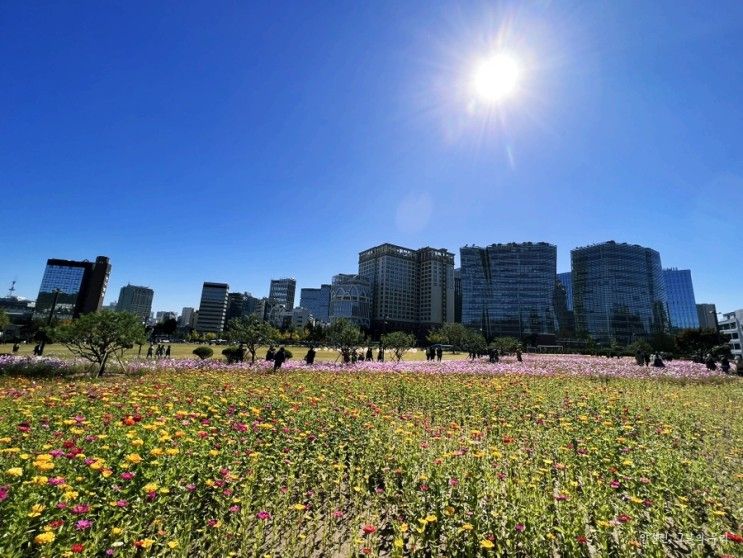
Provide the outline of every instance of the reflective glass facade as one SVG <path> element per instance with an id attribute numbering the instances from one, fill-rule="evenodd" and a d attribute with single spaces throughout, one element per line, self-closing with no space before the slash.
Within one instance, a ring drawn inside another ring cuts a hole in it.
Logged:
<path id="1" fill-rule="evenodd" d="M 461 262 L 462 322 L 466 326 L 481 330 L 486 337 L 509 336 L 520 338 L 532 334 L 554 334 L 556 330 L 554 307 L 554 293 L 556 282 L 556 246 L 546 243 L 492 244 L 486 248 L 474 247 L 464 247 L 460 248 Z"/>
<path id="2" fill-rule="evenodd" d="M 195 329 L 200 332 L 220 333 L 224 330 L 228 298 L 229 285 L 225 284 L 205 282 L 203 285 L 197 321 Z"/>
<path id="3" fill-rule="evenodd" d="M 139 317 L 143 322 L 147 321 L 150 315 L 154 291 L 147 287 L 127 285 L 121 288 L 116 309 L 120 312 L 126 312 L 131 313 Z"/>
<path id="4" fill-rule="evenodd" d="M 607 343 L 613 341 L 626 344 L 653 334 L 668 332 L 667 301 L 660 256 L 657 251 L 637 245 L 621 244 L 609 242 L 571 250 L 574 310 L 577 335 L 588 334 L 596 341 Z"/>
<path id="5" fill-rule="evenodd" d="M 699 328 L 699 322 L 690 270 L 664 269 L 663 274 L 665 283 L 667 299 L 667 305 L 671 328 L 676 329 L 695 329 Z"/>
<path id="6" fill-rule="evenodd" d="M 560 283 L 565 290 L 566 302 L 568 311 L 573 311 L 573 291 L 572 272 L 566 272 L 557 274 L 557 278 Z"/>
<path id="7" fill-rule="evenodd" d="M 69 320 L 78 317 L 82 314 L 100 310 L 107 286 L 110 269 L 109 259 L 105 257 L 98 257 L 95 262 L 52 259 L 48 260 L 36 302 L 35 317 L 41 319 L 48 319 L 54 302 L 55 292 L 59 291 L 54 308 L 54 318 L 60 320 Z"/>
<path id="8" fill-rule="evenodd" d="M 329 310 L 331 286 L 322 284 L 320 288 L 303 288 L 300 292 L 300 307 L 309 310 L 315 320 L 324 323 L 329 322 Z"/>
<path id="9" fill-rule="evenodd" d="M 331 288 L 329 312 L 329 318 L 331 323 L 339 318 L 344 318 L 355 323 L 366 330 L 370 327 L 370 318 L 372 294 L 371 284 L 368 279 L 359 275 L 345 274 L 340 274 L 333 277 Z"/>

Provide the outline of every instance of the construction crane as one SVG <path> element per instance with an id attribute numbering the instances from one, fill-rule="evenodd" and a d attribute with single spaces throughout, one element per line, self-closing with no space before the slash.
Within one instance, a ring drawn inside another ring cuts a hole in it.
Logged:
<path id="1" fill-rule="evenodd" d="M 13 298 L 16 290 L 15 288 L 16 280 L 13 280 L 11 283 L 8 293 L 8 298 Z"/>

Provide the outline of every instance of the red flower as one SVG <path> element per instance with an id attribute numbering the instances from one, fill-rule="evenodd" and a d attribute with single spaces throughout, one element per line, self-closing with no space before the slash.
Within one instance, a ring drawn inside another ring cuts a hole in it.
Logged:
<path id="1" fill-rule="evenodd" d="M 71 546 L 71 551 L 74 553 L 82 553 L 84 550 L 84 545 L 79 543 L 76 543 Z"/>
<path id="2" fill-rule="evenodd" d="M 728 540 L 737 543 L 743 543 L 743 536 L 740 535 L 735 533 L 730 532 L 726 532 L 724 536 Z"/>
<path id="3" fill-rule="evenodd" d="M 577 542 L 581 544 L 587 544 L 587 539 L 585 536 L 581 535 L 576 538 Z"/>
<path id="4" fill-rule="evenodd" d="M 626 523 L 630 521 L 631 519 L 631 517 L 629 515 L 625 514 L 620 514 L 617 518 L 618 521 L 622 523 Z"/>
<path id="5" fill-rule="evenodd" d="M 366 524 L 362 526 L 362 529 L 363 533 L 367 535 L 375 533 L 378 529 L 376 527 L 370 524 Z"/>

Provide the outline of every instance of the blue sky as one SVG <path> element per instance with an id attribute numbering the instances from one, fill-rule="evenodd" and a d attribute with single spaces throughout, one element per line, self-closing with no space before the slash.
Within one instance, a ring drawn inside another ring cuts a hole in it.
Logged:
<path id="1" fill-rule="evenodd" d="M 642 244 L 659 250 L 665 267 L 691 268 L 698 302 L 715 302 L 721 311 L 743 307 L 740 212 L 743 207 L 743 2 L 695 2 L 407 2 L 375 0 L 371 2 L 4 2 L 0 8 L 0 213 L 3 241 L 0 289 L 16 278 L 19 295 L 36 296 L 47 257 L 86 259 L 109 255 L 113 268 L 106 303 L 128 282 L 154 287 L 156 310 L 197 306 L 203 280 L 228 282 L 232 289 L 266 295 L 271 277 L 296 276 L 299 288 L 328 283 L 333 273 L 357 271 L 358 251 L 383 242 L 448 248 L 458 254 L 460 245 L 515 241 L 548 241 L 558 245 L 558 271 L 570 270 L 570 248 L 610 239 Z M 504 48 L 519 62 L 523 73 L 517 94 L 495 108 L 473 101 L 469 84 L 477 59 Z"/>

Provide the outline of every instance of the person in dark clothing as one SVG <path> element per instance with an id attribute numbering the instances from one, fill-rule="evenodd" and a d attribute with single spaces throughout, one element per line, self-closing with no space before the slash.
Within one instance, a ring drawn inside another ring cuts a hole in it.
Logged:
<path id="1" fill-rule="evenodd" d="M 20 347 L 18 343 L 14 343 L 12 350 L 13 353 L 17 353 L 18 352 Z"/>
<path id="2" fill-rule="evenodd" d="M 265 359 L 267 361 L 273 361 L 275 357 L 275 352 L 273 346 L 270 346 L 267 352 Z"/>
<path id="3" fill-rule="evenodd" d="M 351 356 L 351 363 L 355 364 L 357 362 L 358 358 L 358 354 L 356 349 L 353 349 Z"/>
<path id="4" fill-rule="evenodd" d="M 342 356 L 344 364 L 349 364 L 351 361 L 351 354 L 349 350 L 345 348 L 343 349 L 342 350 Z"/>
<path id="5" fill-rule="evenodd" d="M 273 359 L 274 363 L 274 371 L 277 371 L 281 367 L 283 363 L 286 359 L 286 354 L 285 350 L 282 345 L 275 354 Z"/>
<path id="6" fill-rule="evenodd" d="M 440 345 L 436 350 L 436 356 L 438 361 L 440 362 L 442 361 L 443 351 Z"/>
<path id="7" fill-rule="evenodd" d="M 516 350 L 517 361 L 519 362 L 523 362 L 521 349 L 520 348 Z"/>
<path id="8" fill-rule="evenodd" d="M 650 355 L 651 354 L 647 353 L 645 354 L 644 355 L 644 360 L 646 368 L 648 365 L 649 367 L 650 359 Z"/>
<path id="9" fill-rule="evenodd" d="M 377 361 L 379 362 L 383 362 L 384 360 L 384 350 L 380 345 L 380 347 L 377 354 Z"/>
<path id="10" fill-rule="evenodd" d="M 369 362 L 373 361 L 373 353 L 371 347 L 368 347 L 366 351 L 366 361 Z"/>
<path id="11" fill-rule="evenodd" d="M 165 352 L 165 356 L 166 358 L 170 358 L 171 354 L 171 347 L 172 346 L 168 345 Z"/>
<path id="12" fill-rule="evenodd" d="M 314 363 L 315 355 L 316 357 L 316 352 L 312 346 L 311 345 L 304 359 L 305 361 L 308 365 L 312 365 Z"/>
<path id="13" fill-rule="evenodd" d="M 655 367 L 665 367 L 665 365 L 661 357 L 660 353 L 656 353 L 654 356 L 653 365 Z"/>
<path id="14" fill-rule="evenodd" d="M 720 365 L 721 369 L 724 373 L 728 373 L 730 370 L 731 366 L 729 360 L 727 356 L 723 356 L 720 360 Z"/>
<path id="15" fill-rule="evenodd" d="M 153 345 L 150 345 L 147 352 L 146 357 L 148 359 L 152 358 L 153 356 Z"/>

